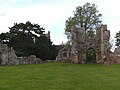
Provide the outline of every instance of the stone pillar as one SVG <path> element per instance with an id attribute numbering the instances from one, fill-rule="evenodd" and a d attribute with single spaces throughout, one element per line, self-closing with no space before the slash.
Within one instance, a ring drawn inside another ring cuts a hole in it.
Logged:
<path id="1" fill-rule="evenodd" d="M 108 62 L 110 58 L 109 59 L 110 55 L 109 57 L 110 51 L 110 45 L 109 40 L 110 36 L 110 32 L 111 31 L 107 30 L 107 25 L 101 25 L 101 26 L 97 28 L 96 33 L 96 48 L 97 54 L 96 52 L 97 58 L 97 63 L 101 63 Z"/>
<path id="2" fill-rule="evenodd" d="M 74 29 L 73 27 L 71 31 L 72 35 L 72 41 L 71 54 L 71 62 L 74 63 L 85 63 L 86 55 L 86 51 L 85 38 L 85 30 L 82 28 L 78 28 L 74 27 Z"/>
<path id="3" fill-rule="evenodd" d="M 101 63 L 101 27 L 97 27 L 96 32 L 96 61 L 97 63 Z"/>

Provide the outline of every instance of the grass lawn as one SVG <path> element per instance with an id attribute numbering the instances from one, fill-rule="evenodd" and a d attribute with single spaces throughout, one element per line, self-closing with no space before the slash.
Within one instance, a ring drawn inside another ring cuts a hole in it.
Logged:
<path id="1" fill-rule="evenodd" d="M 30 65 L 10 66 L 0 66 L 0 90 L 120 90 L 120 65 L 116 65 L 106 66 L 98 64 L 79 64 L 61 63 L 46 63 L 42 64 Z"/>

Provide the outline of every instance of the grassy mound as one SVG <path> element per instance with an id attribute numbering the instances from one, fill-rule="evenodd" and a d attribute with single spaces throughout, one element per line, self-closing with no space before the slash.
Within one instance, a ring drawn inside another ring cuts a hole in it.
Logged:
<path id="1" fill-rule="evenodd" d="M 43 63 L 45 64 L 29 65 L 11 66 L 1 66 L 0 69 L 0 90 L 120 90 L 120 65 L 102 66 L 104 65 L 96 64 L 79 64 L 61 63 Z"/>

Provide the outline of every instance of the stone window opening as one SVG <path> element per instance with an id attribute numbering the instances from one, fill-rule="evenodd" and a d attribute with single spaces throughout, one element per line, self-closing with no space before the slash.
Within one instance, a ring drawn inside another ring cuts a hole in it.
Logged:
<path id="1" fill-rule="evenodd" d="M 63 55 L 63 57 L 67 57 L 67 52 L 64 52 Z"/>

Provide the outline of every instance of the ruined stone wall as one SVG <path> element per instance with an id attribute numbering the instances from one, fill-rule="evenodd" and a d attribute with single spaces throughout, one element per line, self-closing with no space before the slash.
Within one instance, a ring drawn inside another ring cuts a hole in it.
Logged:
<path id="1" fill-rule="evenodd" d="M 107 25 L 102 25 L 101 28 L 101 62 L 104 63 L 110 63 L 110 50 L 111 46 L 109 42 L 110 35 L 110 31 L 108 30 L 107 29 Z"/>
<path id="2" fill-rule="evenodd" d="M 65 46 L 61 49 L 60 50 L 58 53 L 58 57 L 57 55 L 56 60 L 58 62 L 64 62 L 69 61 L 69 49 Z"/>
<path id="3" fill-rule="evenodd" d="M 97 63 L 102 63 L 101 59 L 102 55 L 101 56 L 102 51 L 101 53 L 102 50 L 101 49 L 102 43 L 101 45 L 102 40 L 100 39 L 102 39 L 101 35 L 102 37 L 101 33 L 102 35 L 101 28 L 102 27 L 97 27 L 96 30 L 96 37 L 95 35 L 96 41 L 95 39 L 96 45 L 96 59 Z"/>
<path id="4" fill-rule="evenodd" d="M 113 64 L 120 64 L 120 47 L 117 47 L 114 52 L 111 52 L 110 57 L 111 60 Z"/>
<path id="5" fill-rule="evenodd" d="M 19 62 L 19 64 L 35 64 L 42 63 L 41 59 L 37 58 L 36 57 L 35 55 L 31 55 L 28 57 L 19 57 L 17 58 Z"/>
<path id="6" fill-rule="evenodd" d="M 28 57 L 17 57 L 13 48 L 12 47 L 8 47 L 8 45 L 6 44 L 0 44 L 0 65 L 13 65 L 26 64 L 31 64 L 42 63 L 41 60 L 41 59 L 35 57 L 37 56 L 33 55 L 32 55 Z"/>
<path id="7" fill-rule="evenodd" d="M 86 54 L 88 49 L 91 48 L 95 50 L 96 56 L 96 62 L 99 63 L 108 63 L 110 60 L 110 45 L 109 40 L 110 36 L 110 32 L 111 31 L 107 30 L 107 26 L 106 25 L 102 25 L 96 29 L 96 33 L 95 37 L 91 38 L 86 38 L 86 34 L 84 29 L 83 28 L 79 28 L 73 27 L 71 30 L 72 38 L 71 42 L 72 40 L 72 45 L 70 55 L 70 59 L 72 63 L 85 63 L 86 61 Z"/>
<path id="8" fill-rule="evenodd" d="M 84 63 L 86 58 L 86 50 L 85 37 L 85 30 L 84 30 L 81 28 L 77 28 L 73 27 L 71 31 L 72 35 L 72 45 L 71 49 L 70 58 L 72 63 Z"/>
<path id="9" fill-rule="evenodd" d="M 17 61 L 17 56 L 15 54 L 15 50 L 14 52 L 13 48 L 9 47 L 5 44 L 0 44 L 0 65 L 18 65 L 19 63 L 18 59 Z"/>

